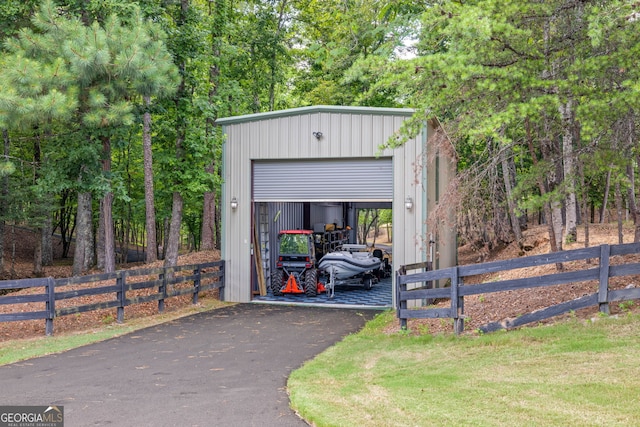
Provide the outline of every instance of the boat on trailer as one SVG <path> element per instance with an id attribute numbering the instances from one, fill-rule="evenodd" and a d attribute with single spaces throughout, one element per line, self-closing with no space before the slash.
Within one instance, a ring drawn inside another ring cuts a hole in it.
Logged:
<path id="1" fill-rule="evenodd" d="M 328 273 L 333 272 L 336 279 L 345 279 L 369 272 L 379 269 L 382 261 L 379 258 L 373 257 L 371 253 L 367 251 L 362 251 L 366 245 L 352 245 L 343 245 L 340 250 L 328 253 L 321 258 L 318 265 L 319 269 Z"/>
<path id="2" fill-rule="evenodd" d="M 371 289 L 374 282 L 377 282 L 378 276 L 375 272 L 381 269 L 382 260 L 373 256 L 370 252 L 366 251 L 366 245 L 361 245 L 349 244 L 347 245 L 342 245 L 338 250 L 328 253 L 321 258 L 318 264 L 318 269 L 330 276 L 324 287 L 329 291 L 330 298 L 334 296 L 335 285 L 362 285 L 367 290 Z"/>

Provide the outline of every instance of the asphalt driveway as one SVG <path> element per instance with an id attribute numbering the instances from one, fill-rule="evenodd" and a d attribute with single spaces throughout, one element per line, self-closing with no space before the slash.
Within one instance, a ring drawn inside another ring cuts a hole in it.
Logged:
<path id="1" fill-rule="evenodd" d="M 307 424 L 290 409 L 285 386 L 289 373 L 347 335 L 357 331 L 378 312 L 374 310 L 366 310 L 256 304 L 240 304 L 191 316 L 60 354 L 43 357 L 0 367 L 0 405 L 64 405 L 65 426 L 303 426 Z"/>

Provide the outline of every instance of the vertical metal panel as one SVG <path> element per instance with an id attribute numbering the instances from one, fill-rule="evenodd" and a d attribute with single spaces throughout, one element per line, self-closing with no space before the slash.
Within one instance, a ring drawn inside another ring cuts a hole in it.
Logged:
<path id="1" fill-rule="evenodd" d="M 224 169 L 223 204 L 222 208 L 224 213 L 222 252 L 225 263 L 225 300 L 237 302 L 249 302 L 251 298 L 251 243 L 252 239 L 251 232 L 252 213 L 251 192 L 251 163 L 247 157 L 242 155 L 243 145 L 237 141 L 246 141 L 250 139 L 254 129 L 243 124 L 239 126 L 225 126 L 224 131 L 227 136 L 227 142 L 223 148 Z M 230 200 L 235 197 L 239 204 L 236 209 L 230 209 Z"/>
<path id="2" fill-rule="evenodd" d="M 315 224 L 327 224 L 338 223 L 342 224 L 345 219 L 344 203 L 338 202 L 332 202 L 328 203 L 310 203 L 309 222 L 312 229 Z"/>
<path id="3" fill-rule="evenodd" d="M 388 157 L 393 155 L 392 149 L 380 152 L 380 147 L 399 129 L 399 125 L 407 117 L 402 115 L 392 116 L 384 116 L 318 112 L 296 116 L 275 117 L 255 122 L 241 123 L 232 126 L 248 126 L 252 131 L 242 143 L 248 152 L 242 153 L 253 159 L 337 158 L 374 157 L 380 155 Z M 312 132 L 322 132 L 322 138 L 316 139 Z"/>
<path id="4" fill-rule="evenodd" d="M 428 196 L 426 205 L 423 210 L 429 214 L 435 210 L 442 197 L 447 190 L 450 183 L 455 178 L 456 166 L 454 160 L 441 155 L 437 152 L 437 148 L 430 144 L 424 143 L 427 152 L 426 157 L 433 160 L 428 163 L 427 168 L 427 179 L 429 184 L 427 191 Z M 453 212 L 449 212 L 449 217 L 440 223 L 438 235 L 436 236 L 436 249 L 435 251 L 438 255 L 434 261 L 435 268 L 446 268 L 457 264 L 457 257 L 455 217 Z M 433 123 L 429 121 L 427 129 L 434 134 Z M 431 229 L 426 231 L 431 234 Z"/>

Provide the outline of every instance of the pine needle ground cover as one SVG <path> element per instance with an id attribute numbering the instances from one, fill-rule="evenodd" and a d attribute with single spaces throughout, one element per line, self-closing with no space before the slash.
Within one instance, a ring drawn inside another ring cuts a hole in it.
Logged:
<path id="1" fill-rule="evenodd" d="M 317 426 L 520 426 L 543 425 L 621 426 L 638 425 L 640 418 L 640 391 L 638 355 L 640 350 L 640 317 L 630 314 L 615 318 L 599 318 L 593 321 L 571 320 L 558 324 L 476 336 L 418 336 L 400 333 L 388 334 L 383 332 L 388 323 L 396 321 L 392 313 L 384 313 L 371 322 L 362 332 L 352 335 L 293 372 L 288 383 L 293 408 L 305 419 Z"/>

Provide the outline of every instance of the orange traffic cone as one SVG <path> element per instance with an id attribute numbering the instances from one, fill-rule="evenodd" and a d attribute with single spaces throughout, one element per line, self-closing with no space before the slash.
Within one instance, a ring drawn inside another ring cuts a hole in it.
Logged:
<path id="1" fill-rule="evenodd" d="M 285 287 L 282 292 L 285 293 L 302 293 L 305 292 L 301 289 L 300 289 L 297 283 L 295 276 L 292 274 L 290 274 Z"/>

